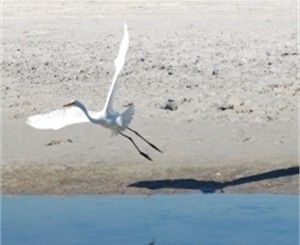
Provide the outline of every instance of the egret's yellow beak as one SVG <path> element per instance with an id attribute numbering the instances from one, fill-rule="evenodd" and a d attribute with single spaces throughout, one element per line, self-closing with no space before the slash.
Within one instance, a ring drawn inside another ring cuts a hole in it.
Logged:
<path id="1" fill-rule="evenodd" d="M 66 104 L 63 105 L 63 107 L 67 107 L 74 106 L 75 105 L 75 101 L 71 101 L 73 102 L 70 102 Z"/>

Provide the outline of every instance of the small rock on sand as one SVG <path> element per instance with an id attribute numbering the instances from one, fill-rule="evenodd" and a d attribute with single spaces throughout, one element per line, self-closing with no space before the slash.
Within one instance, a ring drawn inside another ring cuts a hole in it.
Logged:
<path id="1" fill-rule="evenodd" d="M 168 99 L 164 106 L 162 106 L 162 109 L 169 110 L 173 111 L 178 109 L 178 103 L 175 101 L 171 99 Z"/>

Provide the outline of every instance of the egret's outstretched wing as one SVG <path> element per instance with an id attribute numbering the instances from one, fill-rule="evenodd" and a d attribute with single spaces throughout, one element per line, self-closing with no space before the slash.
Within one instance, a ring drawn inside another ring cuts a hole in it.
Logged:
<path id="1" fill-rule="evenodd" d="M 128 48 L 129 41 L 129 37 L 126 24 L 124 24 L 124 34 L 122 42 L 121 42 L 118 55 L 114 62 L 115 68 L 115 72 L 110 89 L 108 94 L 107 97 L 104 109 L 110 112 L 113 112 L 113 101 L 115 85 L 116 85 L 117 78 L 125 62 L 125 58 Z"/>
<path id="2" fill-rule="evenodd" d="M 49 112 L 50 113 L 36 115 L 28 117 L 26 123 L 31 126 L 38 129 L 54 129 L 56 130 L 69 125 L 81 123 L 90 122 L 89 120 L 83 111 L 77 107 L 71 107 L 69 108 L 61 109 Z M 89 111 L 89 116 L 90 114 L 93 118 L 94 117 L 98 116 L 96 112 Z"/>

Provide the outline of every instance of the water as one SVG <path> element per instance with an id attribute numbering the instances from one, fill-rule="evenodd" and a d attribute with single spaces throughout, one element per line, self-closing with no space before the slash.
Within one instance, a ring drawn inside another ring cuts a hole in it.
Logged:
<path id="1" fill-rule="evenodd" d="M 242 195 L 216 194 L 208 195 L 191 194 L 187 195 L 170 195 L 138 196 L 73 196 L 69 197 L 53 196 L 2 196 L 2 245 L 39 245 L 43 244 L 82 245 L 104 244 L 109 245 L 119 244 L 140 245 L 164 245 L 223 244 L 251 245 L 255 244 L 290 245 L 298 245 L 298 196 L 276 195 Z"/>

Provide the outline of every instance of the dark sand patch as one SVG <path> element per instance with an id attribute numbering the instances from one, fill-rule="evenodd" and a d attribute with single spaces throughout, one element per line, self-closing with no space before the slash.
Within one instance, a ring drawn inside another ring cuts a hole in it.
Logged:
<path id="1" fill-rule="evenodd" d="M 74 194 L 148 194 L 163 193 L 167 194 L 195 192 L 210 193 L 230 192 L 243 193 L 255 193 L 259 192 L 270 193 L 275 193 L 298 194 L 299 166 L 292 166 L 285 168 L 279 166 L 269 169 L 262 167 L 256 168 L 250 167 L 242 168 L 239 166 L 229 166 L 222 170 L 212 167 L 166 167 L 166 168 L 154 166 L 123 164 L 102 164 L 70 166 L 38 164 L 37 165 L 3 166 L 2 194 L 53 194 L 57 195 Z"/>

